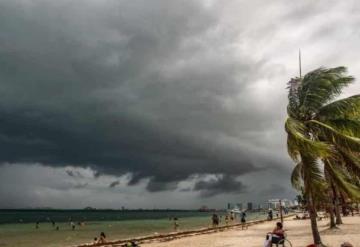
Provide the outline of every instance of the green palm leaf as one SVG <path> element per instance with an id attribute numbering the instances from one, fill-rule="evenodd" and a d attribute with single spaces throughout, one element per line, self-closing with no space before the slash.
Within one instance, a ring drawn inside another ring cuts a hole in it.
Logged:
<path id="1" fill-rule="evenodd" d="M 358 119 L 359 121 L 360 115 L 360 95 L 354 95 L 354 96 L 339 100 L 333 102 L 329 104 L 322 107 L 319 111 L 317 115 L 317 119 L 321 121 L 323 120 L 334 119 Z"/>
<path id="2" fill-rule="evenodd" d="M 285 129 L 288 134 L 288 150 L 289 154 L 294 160 L 298 160 L 300 152 L 308 153 L 316 157 L 326 157 L 332 154 L 332 150 L 331 146 L 324 142 L 317 141 L 313 140 L 306 136 L 306 126 L 302 123 L 292 118 L 288 118 L 285 124 Z"/>
<path id="3" fill-rule="evenodd" d="M 337 146 L 338 146 L 351 150 L 355 152 L 360 152 L 360 139 L 352 136 L 349 136 L 340 132 L 331 126 L 316 120 L 310 120 L 307 124 L 311 125 L 320 137 L 320 139 L 324 139 L 327 143 L 331 143 Z"/>
<path id="4" fill-rule="evenodd" d="M 341 93 L 341 90 L 346 86 L 353 82 L 354 78 L 350 76 L 346 76 L 347 69 L 344 67 L 337 67 L 335 68 L 326 69 L 324 68 L 319 68 L 306 74 L 303 80 L 301 88 L 299 92 L 300 110 L 306 117 L 311 117 L 319 111 L 321 107 L 332 100 Z"/>
<path id="5" fill-rule="evenodd" d="M 303 175 L 303 169 L 302 162 L 299 162 L 295 167 L 292 172 L 291 176 L 291 180 L 292 186 L 296 189 L 300 191 L 303 187 L 303 179 L 302 181 Z"/>
<path id="6" fill-rule="evenodd" d="M 332 179 L 338 188 L 351 198 L 356 200 L 360 200 L 360 187 L 355 184 L 351 181 L 351 179 L 344 171 L 344 170 L 330 163 L 326 163 L 326 168 L 330 175 L 331 174 Z"/>

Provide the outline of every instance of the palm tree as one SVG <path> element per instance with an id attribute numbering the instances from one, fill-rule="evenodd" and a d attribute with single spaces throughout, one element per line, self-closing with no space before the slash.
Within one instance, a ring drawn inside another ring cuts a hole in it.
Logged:
<path id="1" fill-rule="evenodd" d="M 292 174 L 292 183 L 295 188 L 303 188 L 311 221 L 311 225 L 314 242 L 317 246 L 322 246 L 320 235 L 317 226 L 316 215 L 316 204 L 319 200 L 324 199 L 329 190 L 329 180 L 335 188 L 345 192 L 353 197 L 359 197 L 359 187 L 352 183 L 352 179 L 359 179 L 354 174 L 360 174 L 360 161 L 358 153 L 360 152 L 360 110 L 360 95 L 334 101 L 336 97 L 340 95 L 342 89 L 354 81 L 354 77 L 346 76 L 346 67 L 338 67 L 328 69 L 320 68 L 310 72 L 303 77 L 291 79 L 289 83 L 289 92 L 288 117 L 285 124 L 285 128 L 288 135 L 287 143 L 289 156 L 297 163 Z M 323 173 L 327 173 L 326 179 Z"/>

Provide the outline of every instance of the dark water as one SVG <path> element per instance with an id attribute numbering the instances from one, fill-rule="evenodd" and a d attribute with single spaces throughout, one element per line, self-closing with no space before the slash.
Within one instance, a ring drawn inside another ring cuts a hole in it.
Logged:
<path id="1" fill-rule="evenodd" d="M 31 223 L 39 221 L 40 222 L 48 222 L 52 220 L 56 222 L 65 222 L 72 221 L 76 222 L 85 221 L 115 221 L 145 219 L 164 219 L 172 217 L 182 218 L 187 217 L 209 216 L 213 213 L 207 212 L 176 210 L 0 210 L 0 224 L 13 223 Z"/>

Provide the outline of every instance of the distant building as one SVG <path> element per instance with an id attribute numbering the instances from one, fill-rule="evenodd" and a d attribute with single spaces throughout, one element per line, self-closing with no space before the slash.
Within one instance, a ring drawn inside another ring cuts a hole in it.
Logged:
<path id="1" fill-rule="evenodd" d="M 232 209 L 232 207 L 231 203 L 228 203 L 227 205 L 227 209 L 230 210 Z"/>
<path id="2" fill-rule="evenodd" d="M 253 203 L 252 202 L 248 202 L 247 205 L 247 210 L 251 211 L 252 209 L 253 211 Z"/>
<path id="3" fill-rule="evenodd" d="M 271 199 L 267 201 L 268 205 L 268 208 L 275 209 L 279 209 L 280 205 L 280 199 Z M 290 207 L 294 206 L 295 203 L 294 202 L 287 199 L 281 199 L 281 206 L 284 207 Z"/>
<path id="4" fill-rule="evenodd" d="M 280 205 L 280 199 L 272 199 L 268 200 L 269 209 L 278 209 Z"/>

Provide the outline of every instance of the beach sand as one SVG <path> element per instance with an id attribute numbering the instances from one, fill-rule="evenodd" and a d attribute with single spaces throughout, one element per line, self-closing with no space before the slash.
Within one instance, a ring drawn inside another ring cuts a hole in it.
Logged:
<path id="1" fill-rule="evenodd" d="M 250 226 L 247 230 L 233 229 L 215 233 L 186 237 L 166 242 L 156 242 L 140 245 L 143 247 L 182 247 L 186 246 L 201 247 L 259 247 L 263 246 L 264 240 L 266 233 L 272 230 L 276 222 L 272 221 L 261 224 Z M 324 245 L 325 244 L 329 247 L 338 247 L 345 241 L 352 243 L 354 247 L 360 247 L 360 218 L 357 214 L 356 216 L 343 217 L 344 224 L 340 225 L 339 229 L 331 230 L 329 228 L 329 223 L 328 219 L 324 220 L 318 222 L 319 228 Z M 312 243 L 312 238 L 310 224 L 310 220 L 298 220 L 286 219 L 284 222 L 285 229 L 287 229 L 287 237 L 291 242 L 293 247 L 304 247 Z"/>

